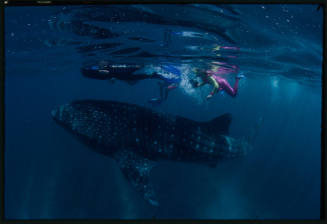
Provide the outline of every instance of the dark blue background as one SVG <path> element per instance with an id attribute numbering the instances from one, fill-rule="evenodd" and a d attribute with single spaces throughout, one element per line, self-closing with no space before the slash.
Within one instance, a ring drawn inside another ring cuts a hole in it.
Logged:
<path id="1" fill-rule="evenodd" d="M 77 99 L 112 99 L 147 106 L 147 99 L 158 94 L 156 80 L 146 80 L 132 86 L 118 81 L 113 83 L 82 78 L 79 70 L 83 65 L 102 59 L 110 59 L 110 51 L 98 52 L 96 56 L 79 53 L 72 41 L 79 41 L 80 46 L 98 41 L 86 36 L 78 36 L 69 31 L 69 21 L 80 17 L 67 11 L 77 7 L 9 7 L 5 9 L 5 76 L 5 217 L 9 219 L 96 218 L 180 218 L 227 219 L 318 219 L 320 215 L 321 127 L 322 10 L 317 11 L 315 5 L 229 5 L 239 13 L 237 23 L 232 19 L 236 14 L 222 6 L 222 16 L 213 21 L 216 26 L 225 27 L 227 35 L 233 38 L 236 43 L 231 43 L 215 34 L 207 34 L 197 39 L 174 35 L 162 51 L 167 56 L 181 55 L 184 46 L 210 46 L 212 39 L 222 45 L 235 45 L 241 48 L 239 58 L 232 60 L 245 74 L 247 78 L 240 81 L 239 95 L 235 98 L 218 94 L 210 101 L 203 100 L 210 89 L 204 88 L 188 94 L 181 89 L 172 91 L 167 102 L 155 109 L 197 120 L 208 120 L 229 111 L 234 117 L 229 131 L 233 137 L 247 136 L 259 117 L 263 117 L 264 121 L 253 144 L 255 150 L 246 157 L 223 162 L 214 169 L 195 164 L 163 162 L 152 171 L 152 180 L 161 204 L 159 208 L 150 207 L 135 191 L 123 176 L 113 159 L 94 153 L 53 122 L 49 113 L 55 106 Z M 141 35 L 156 41 L 151 46 L 160 48 L 164 34 L 164 24 L 147 24 L 139 27 Z M 188 19 L 194 22 L 209 22 L 215 7 L 207 6 L 213 11 L 201 11 L 201 17 Z M 198 28 L 170 25 L 170 30 L 208 33 Z M 126 30 L 138 24 L 133 22 L 120 24 L 114 31 Z M 115 40 L 127 45 L 123 32 Z M 193 55 L 206 55 L 206 51 L 199 48 Z M 157 62 L 159 58 L 145 58 L 144 62 Z M 133 56 L 116 60 L 133 61 Z M 149 52 L 154 48 L 139 44 Z M 171 16 L 162 12 L 163 19 Z"/>

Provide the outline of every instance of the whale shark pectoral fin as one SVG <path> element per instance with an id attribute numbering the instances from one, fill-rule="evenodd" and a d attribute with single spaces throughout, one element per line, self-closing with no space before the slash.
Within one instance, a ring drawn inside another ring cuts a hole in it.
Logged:
<path id="1" fill-rule="evenodd" d="M 113 157 L 117 162 L 122 172 L 127 179 L 138 192 L 142 194 L 143 198 L 149 203 L 154 206 L 159 206 L 153 187 L 149 180 L 151 169 L 154 167 L 155 163 L 146 158 L 140 156 L 133 152 L 127 150 L 123 150 L 115 153 Z"/>

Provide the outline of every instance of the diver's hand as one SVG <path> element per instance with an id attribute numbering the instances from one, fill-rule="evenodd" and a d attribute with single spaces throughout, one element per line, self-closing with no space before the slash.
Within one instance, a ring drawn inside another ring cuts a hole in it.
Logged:
<path id="1" fill-rule="evenodd" d="M 212 98 L 213 96 L 214 95 L 210 94 L 205 98 L 208 100 Z"/>

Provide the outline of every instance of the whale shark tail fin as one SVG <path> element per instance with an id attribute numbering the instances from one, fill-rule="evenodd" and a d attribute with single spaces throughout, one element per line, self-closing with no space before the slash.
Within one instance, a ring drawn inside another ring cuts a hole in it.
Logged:
<path id="1" fill-rule="evenodd" d="M 227 146 L 228 144 L 229 153 L 224 156 L 230 158 L 231 158 L 247 156 L 246 155 L 253 151 L 253 144 L 256 137 L 258 133 L 259 127 L 261 127 L 264 118 L 260 117 L 259 118 L 253 127 L 251 128 L 249 136 L 245 136 L 239 139 L 236 139 L 229 136 L 224 136 L 226 140 Z"/>
<path id="2" fill-rule="evenodd" d="M 150 181 L 150 173 L 152 169 L 155 165 L 155 162 L 149 160 L 149 159 L 142 157 L 135 153 L 131 151 L 126 150 L 122 150 L 117 152 L 113 155 L 114 160 L 117 162 L 122 172 L 126 178 L 137 191 L 143 196 L 144 200 L 154 206 L 159 206 L 159 204 L 153 187 Z"/>
<path id="3" fill-rule="evenodd" d="M 232 119 L 232 117 L 230 113 L 226 113 L 222 115 L 211 120 L 207 122 L 203 122 L 202 125 L 202 126 L 205 130 L 207 132 L 210 134 L 217 135 L 229 135 L 229 127 L 231 123 Z"/>

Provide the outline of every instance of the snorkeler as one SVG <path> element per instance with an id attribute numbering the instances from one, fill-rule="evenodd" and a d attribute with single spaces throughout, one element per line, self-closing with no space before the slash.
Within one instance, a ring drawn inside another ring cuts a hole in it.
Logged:
<path id="1" fill-rule="evenodd" d="M 214 87 L 210 93 L 207 97 L 207 99 L 210 99 L 216 93 L 222 90 L 223 90 L 229 94 L 230 96 L 234 97 L 237 95 L 238 87 L 238 81 L 245 76 L 241 73 L 240 73 L 236 76 L 235 81 L 234 87 L 231 87 L 227 80 L 217 75 L 214 71 L 210 70 L 208 71 L 204 69 L 196 68 L 195 71 L 197 76 L 201 78 L 202 82 L 202 83 L 198 82 L 195 80 L 191 80 L 192 85 L 196 88 L 202 86 L 206 84 L 210 84 Z"/>

